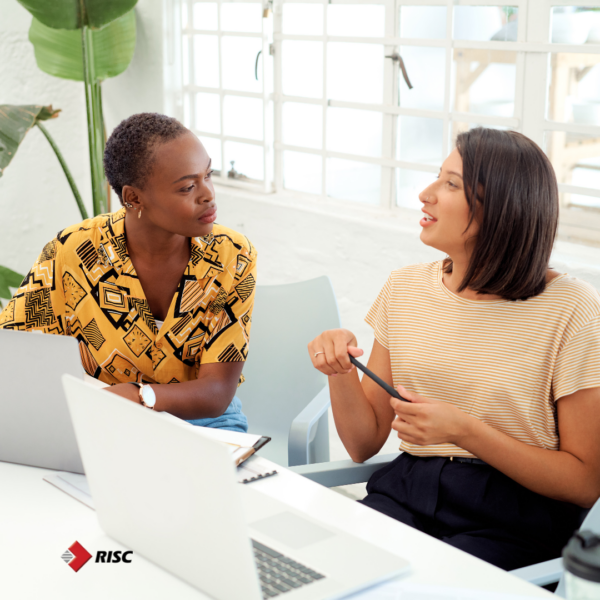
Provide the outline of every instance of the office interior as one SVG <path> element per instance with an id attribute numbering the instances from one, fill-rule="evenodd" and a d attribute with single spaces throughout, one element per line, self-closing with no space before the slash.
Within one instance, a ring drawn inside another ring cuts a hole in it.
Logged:
<path id="1" fill-rule="evenodd" d="M 550 159 L 558 179 L 560 198 L 559 230 L 552 257 L 552 267 L 583 279 L 600 291 L 600 2 L 596 0 L 315 0 L 139 0 L 135 5 L 135 51 L 125 71 L 102 82 L 102 107 L 107 136 L 125 118 L 138 112 L 155 112 L 175 117 L 197 134 L 211 156 L 220 223 L 246 235 L 259 250 L 258 281 L 262 286 L 289 284 L 326 276 L 332 281 L 342 325 L 353 330 L 367 361 L 375 336 L 364 318 L 392 269 L 443 258 L 442 253 L 419 242 L 420 191 L 433 180 L 460 132 L 479 126 L 522 132 L 539 144 Z M 0 264 L 25 274 L 48 240 L 81 217 L 68 182 L 41 130 L 32 128 L 0 178 Z M 89 215 L 93 214 L 85 93 L 82 82 L 52 76 L 39 69 L 29 34 L 32 15 L 16 0 L 0 0 L 0 103 L 50 105 L 61 112 L 45 124 L 65 158 Z M 331 462 L 349 459 L 328 409 L 328 451 Z M 365 482 L 331 488 L 350 501 L 366 496 Z M 398 452 L 398 438 L 393 430 L 380 455 Z M 121 207 L 113 191 L 107 201 L 109 212 Z"/>

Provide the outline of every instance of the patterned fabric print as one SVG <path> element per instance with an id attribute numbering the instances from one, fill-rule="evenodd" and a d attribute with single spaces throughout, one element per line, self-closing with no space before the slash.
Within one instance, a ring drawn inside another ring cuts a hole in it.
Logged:
<path id="1" fill-rule="evenodd" d="M 124 223 L 125 209 L 115 213 L 99 216 L 63 230 L 47 244 L 15 295 L 0 315 L 0 328 L 70 335 L 79 340 L 82 363 L 89 374 L 109 384 L 133 381 L 167 383 L 187 381 L 196 378 L 201 364 L 246 361 L 256 281 L 256 250 L 245 236 L 216 224 L 211 235 L 191 240 L 191 255 L 163 325 L 159 332 L 127 250 Z"/>

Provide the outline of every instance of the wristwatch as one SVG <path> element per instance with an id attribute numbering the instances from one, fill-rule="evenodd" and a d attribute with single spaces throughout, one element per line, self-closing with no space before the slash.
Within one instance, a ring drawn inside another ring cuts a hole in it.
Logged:
<path id="1" fill-rule="evenodd" d="M 154 410 L 155 405 L 156 401 L 156 396 L 154 391 L 151 385 L 146 384 L 142 384 L 135 382 L 130 382 L 139 388 L 138 394 L 140 403 L 145 407 L 149 409 Z"/>

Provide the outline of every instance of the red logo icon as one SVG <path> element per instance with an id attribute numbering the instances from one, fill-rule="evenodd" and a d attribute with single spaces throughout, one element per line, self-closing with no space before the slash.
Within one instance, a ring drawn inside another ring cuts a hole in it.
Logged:
<path id="1" fill-rule="evenodd" d="M 75 541 L 62 555 L 62 558 L 76 573 L 93 557 L 79 542 Z"/>

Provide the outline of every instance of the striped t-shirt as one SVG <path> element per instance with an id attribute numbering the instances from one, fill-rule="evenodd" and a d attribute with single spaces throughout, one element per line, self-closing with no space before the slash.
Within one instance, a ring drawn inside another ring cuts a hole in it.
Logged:
<path id="1" fill-rule="evenodd" d="M 587 283 L 564 274 L 552 279 L 542 293 L 525 301 L 475 301 L 462 298 L 449 291 L 442 282 L 442 261 L 403 268 L 392 273 L 365 319 L 374 329 L 377 341 L 389 350 L 394 385 L 402 384 L 407 389 L 429 398 L 449 402 L 493 427 L 527 444 L 557 451 L 559 444 L 555 402 L 560 398 L 582 389 L 600 387 L 600 294 Z M 419 456 L 474 456 L 451 443 L 421 446 L 401 441 L 400 449 Z"/>

